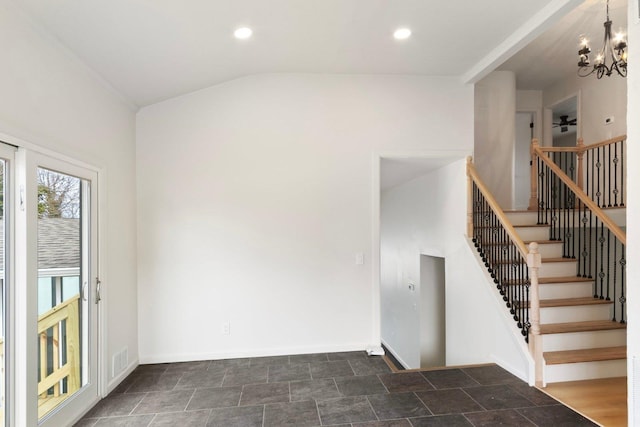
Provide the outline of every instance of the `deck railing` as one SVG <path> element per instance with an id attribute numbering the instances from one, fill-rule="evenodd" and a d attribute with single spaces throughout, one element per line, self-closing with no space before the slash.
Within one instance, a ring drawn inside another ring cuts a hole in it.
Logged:
<path id="1" fill-rule="evenodd" d="M 38 317 L 38 322 L 39 349 L 38 414 L 40 418 L 80 388 L 81 384 L 80 369 L 79 301 L 79 295 L 77 294 Z"/>

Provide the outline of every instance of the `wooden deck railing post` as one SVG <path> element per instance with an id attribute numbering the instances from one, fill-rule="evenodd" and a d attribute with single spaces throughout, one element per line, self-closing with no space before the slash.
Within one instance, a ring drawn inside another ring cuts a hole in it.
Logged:
<path id="1" fill-rule="evenodd" d="M 473 191 L 472 178 L 470 172 L 470 166 L 472 163 L 472 157 L 468 155 L 467 160 L 466 170 L 467 180 L 467 238 L 473 238 L 474 229 L 473 228 Z"/>
<path id="2" fill-rule="evenodd" d="M 38 317 L 38 331 L 40 339 L 40 378 L 38 384 L 39 399 L 38 404 L 38 416 L 41 417 L 53 409 L 63 400 L 67 398 L 81 388 L 80 366 L 81 360 L 79 319 L 79 295 L 75 295 Z M 59 356 L 61 348 L 65 349 L 66 359 L 64 365 Z M 53 360 L 50 366 L 47 359 L 50 350 Z M 66 389 L 62 389 L 61 385 L 66 377 Z M 63 323 L 66 327 L 66 334 L 62 333 Z M 48 333 L 51 329 L 52 340 L 49 340 Z M 52 394 L 48 393 L 52 389 Z"/>
<path id="3" fill-rule="evenodd" d="M 530 151 L 531 163 L 530 174 L 531 172 L 530 181 L 530 187 L 531 191 L 529 205 L 528 210 L 537 210 L 538 206 L 537 193 L 538 178 L 537 163 L 537 153 L 536 148 L 540 147 L 539 146 L 539 142 L 537 138 L 533 138 L 531 144 Z"/>
<path id="4" fill-rule="evenodd" d="M 542 347 L 542 341 L 540 333 L 540 309 L 539 286 L 539 269 L 541 265 L 541 256 L 538 249 L 538 245 L 535 241 L 528 245 L 527 263 L 529 271 L 530 283 L 530 308 L 529 313 L 531 325 L 529 331 L 529 343 L 530 351 L 534 359 L 535 369 L 535 382 L 536 386 L 544 386 L 543 369 L 544 365 Z"/>
<path id="5" fill-rule="evenodd" d="M 584 164 L 583 160 L 585 149 L 584 141 L 581 136 L 577 141 L 577 180 L 576 182 L 579 188 L 584 191 L 585 190 L 584 185 Z"/>

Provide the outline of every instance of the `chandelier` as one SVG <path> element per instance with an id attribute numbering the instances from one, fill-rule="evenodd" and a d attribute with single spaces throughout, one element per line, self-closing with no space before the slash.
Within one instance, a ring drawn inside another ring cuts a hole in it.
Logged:
<path id="1" fill-rule="evenodd" d="M 605 75 L 610 77 L 615 70 L 621 77 L 626 77 L 627 73 L 627 53 L 625 50 L 627 46 L 624 32 L 620 31 L 612 39 L 612 22 L 609 17 L 609 0 L 607 0 L 606 7 L 606 15 L 607 19 L 604 25 L 604 41 L 603 46 L 596 56 L 592 66 L 589 56 L 591 52 L 588 39 L 582 35 L 580 42 L 578 72 L 579 77 L 585 77 L 595 73 L 598 79 L 602 78 Z M 611 61 L 610 65 L 606 62 Z"/>

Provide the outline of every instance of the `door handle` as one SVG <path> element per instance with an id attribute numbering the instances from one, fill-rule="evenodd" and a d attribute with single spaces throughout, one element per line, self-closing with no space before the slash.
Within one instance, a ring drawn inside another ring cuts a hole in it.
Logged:
<path id="1" fill-rule="evenodd" d="M 96 277 L 96 298 L 95 303 L 98 304 L 101 300 L 101 283 L 102 283 L 98 277 Z"/>
<path id="2" fill-rule="evenodd" d="M 81 296 L 83 301 L 87 301 L 86 291 L 87 281 L 84 281 L 83 284 L 81 291 Z"/>

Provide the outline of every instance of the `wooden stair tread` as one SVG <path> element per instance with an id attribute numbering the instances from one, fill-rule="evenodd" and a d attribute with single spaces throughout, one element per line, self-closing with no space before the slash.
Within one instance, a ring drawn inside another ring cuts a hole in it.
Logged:
<path id="1" fill-rule="evenodd" d="M 579 332 L 598 331 L 605 330 L 626 329 L 626 324 L 622 324 L 618 322 L 607 320 L 600 320 L 598 321 L 592 321 L 572 322 L 564 323 L 542 324 L 540 326 L 541 334 L 570 333 L 573 332 Z"/>
<path id="2" fill-rule="evenodd" d="M 579 261 L 575 258 L 568 258 L 560 257 L 558 258 L 542 258 L 541 261 L 542 263 L 557 262 L 575 262 Z"/>
<path id="3" fill-rule="evenodd" d="M 539 285 L 557 284 L 574 283 L 584 283 L 593 284 L 594 279 L 571 276 L 567 276 L 563 277 L 549 277 L 539 278 Z M 523 280 L 505 280 L 503 284 L 507 286 L 514 285 L 519 285 L 523 284 Z"/>
<path id="4" fill-rule="evenodd" d="M 550 225 L 548 224 L 527 224 L 525 225 L 513 225 L 514 228 L 535 228 L 550 227 Z"/>
<path id="5" fill-rule="evenodd" d="M 627 355 L 627 346 L 621 346 L 619 347 L 613 347 L 595 348 L 575 350 L 556 351 L 543 353 L 543 357 L 547 365 L 587 362 L 626 359 Z"/>
<path id="6" fill-rule="evenodd" d="M 540 308 L 559 307 L 573 306 L 592 305 L 604 305 L 613 304 L 613 301 L 602 300 L 598 298 L 588 297 L 584 297 L 580 298 L 572 298 L 552 299 L 540 300 Z"/>
<path id="7" fill-rule="evenodd" d="M 534 240 L 530 241 L 523 241 L 527 246 L 531 243 L 535 242 L 541 245 L 559 244 L 563 244 L 563 241 L 555 240 Z M 502 246 L 506 244 L 510 244 L 512 242 L 498 241 L 500 242 L 495 242 L 483 243 L 483 246 Z"/>
<path id="8" fill-rule="evenodd" d="M 563 277 L 539 277 L 539 284 L 549 284 L 566 283 L 570 283 L 593 282 L 594 278 L 589 278 L 573 276 L 567 276 Z"/>

